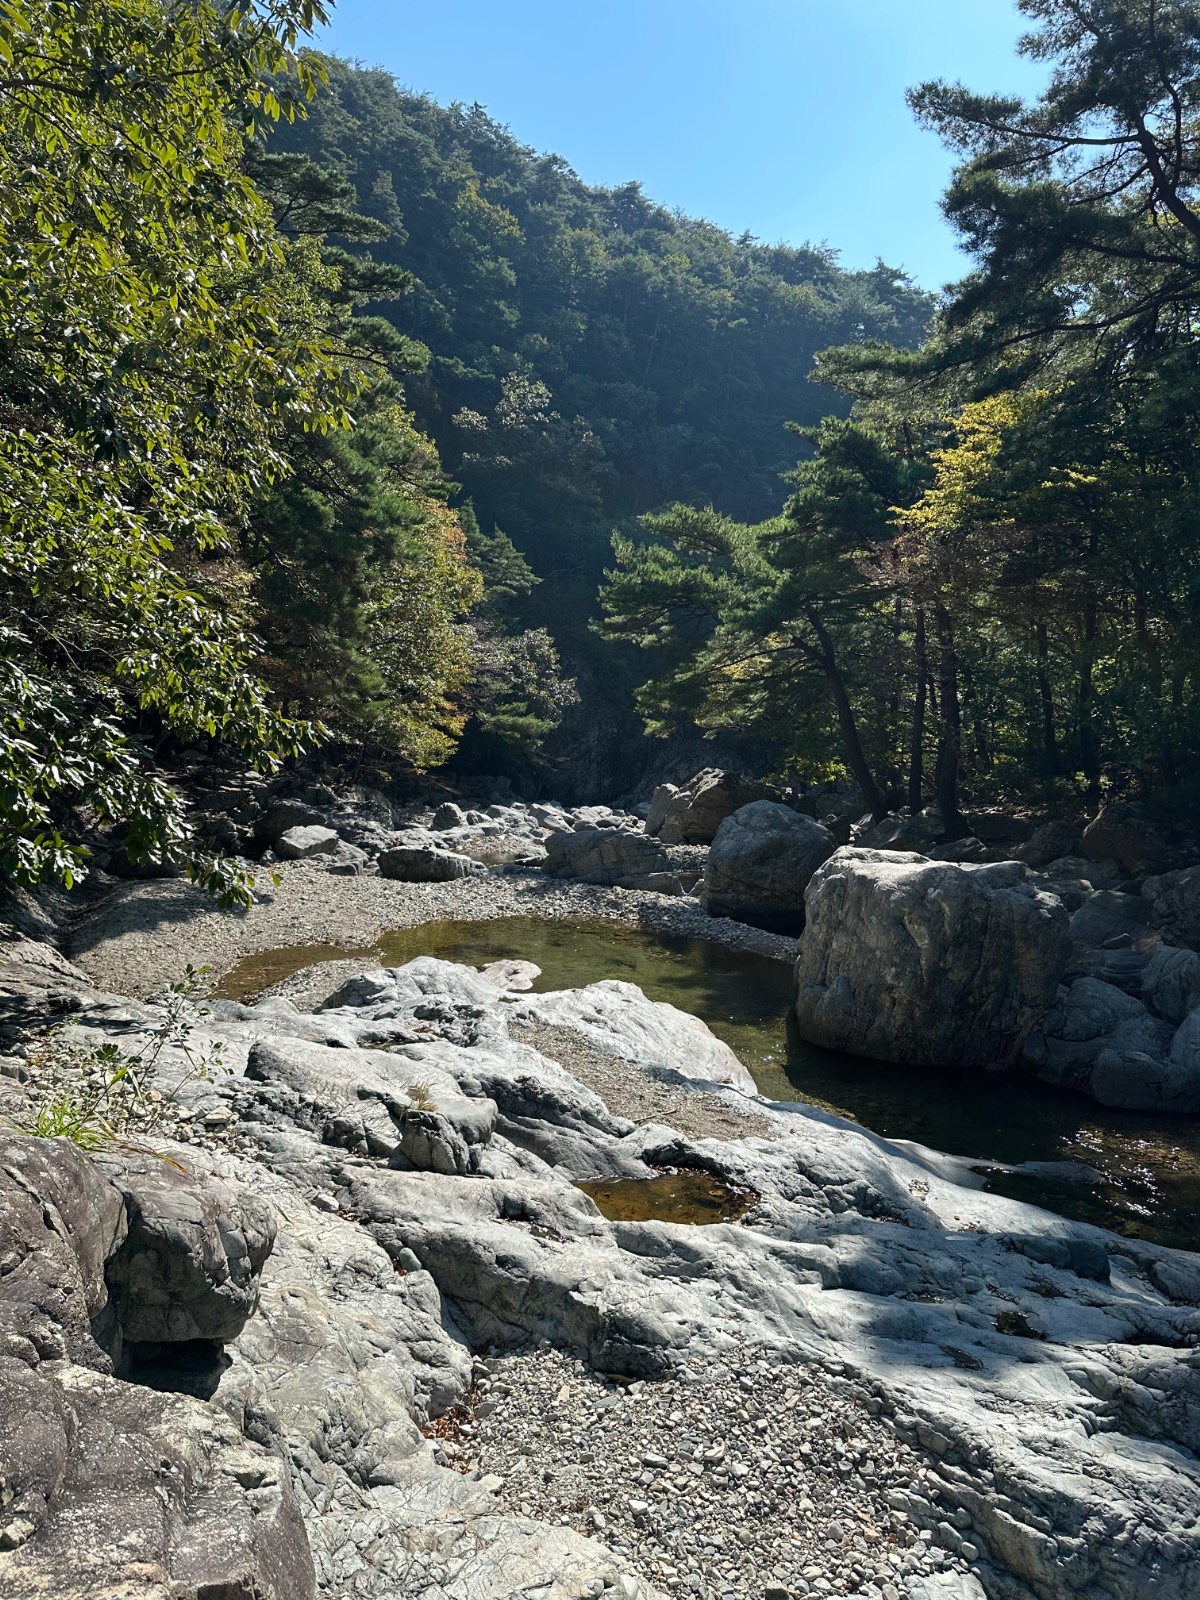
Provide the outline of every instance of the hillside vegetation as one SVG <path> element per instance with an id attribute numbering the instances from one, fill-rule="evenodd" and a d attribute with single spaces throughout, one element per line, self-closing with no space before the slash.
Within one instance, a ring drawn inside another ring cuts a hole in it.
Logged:
<path id="1" fill-rule="evenodd" d="M 400 334 L 426 347 L 428 363 L 406 381 L 406 394 L 487 537 L 500 529 L 526 558 L 539 582 L 517 606 L 521 618 L 550 630 L 580 680 L 584 699 L 557 751 L 573 750 L 564 778 L 580 781 L 578 739 L 608 731 L 600 768 L 629 777 L 646 758 L 629 736 L 637 663 L 588 631 L 614 528 L 633 531 L 640 515 L 680 501 L 746 520 L 766 517 L 776 508 L 798 448 L 786 425 L 849 409 L 844 395 L 808 382 L 817 353 L 828 346 L 871 340 L 915 347 L 932 308 L 932 299 L 887 266 L 847 273 L 832 250 L 766 244 L 656 206 L 634 182 L 613 190 L 586 186 L 561 157 L 532 151 L 478 106 L 443 106 L 401 89 L 388 74 L 321 57 L 328 81 L 305 120 L 276 127 L 269 148 L 302 154 L 352 183 L 358 207 L 387 231 L 369 247 L 375 260 L 404 269 L 406 291 L 377 308 Z M 505 758 L 492 744 L 473 753 L 491 766 Z"/>
<path id="2" fill-rule="evenodd" d="M 168 772 L 184 748 L 268 769 L 319 746 L 384 780 L 436 769 L 507 775 L 526 791 L 611 799 L 662 761 L 644 736 L 717 737 L 751 764 L 800 783 L 852 778 L 871 811 L 936 803 L 952 835 L 964 802 L 1076 806 L 1106 790 L 1178 785 L 1196 774 L 1200 446 L 1195 405 L 1200 271 L 1200 5 L 1020 0 L 1034 30 L 1021 48 L 1052 67 L 1046 94 L 1030 105 L 933 82 L 912 90 L 912 110 L 959 155 L 945 207 L 972 257 L 972 271 L 937 303 L 889 267 L 847 273 L 831 250 L 771 245 L 662 209 L 637 186 L 588 187 L 560 157 L 533 152 L 476 106 L 439 106 L 372 72 L 300 48 L 326 10 L 314 0 L 136 0 L 0 5 L 0 697 L 0 875 L 72 882 L 86 869 L 88 839 L 114 826 L 129 862 L 185 869 L 236 899 L 247 881 L 195 838 Z"/>

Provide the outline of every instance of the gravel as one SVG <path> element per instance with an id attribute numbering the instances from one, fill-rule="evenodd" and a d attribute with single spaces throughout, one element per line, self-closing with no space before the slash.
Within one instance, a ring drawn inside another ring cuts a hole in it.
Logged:
<path id="1" fill-rule="evenodd" d="M 630 1065 L 589 1045 L 571 1029 L 543 1024 L 508 1025 L 512 1039 L 525 1043 L 558 1063 L 603 1099 L 610 1112 L 638 1123 L 662 1122 L 690 1137 L 727 1139 L 749 1137 L 769 1138 L 778 1132 L 776 1125 L 749 1109 L 743 1111 L 715 1095 L 659 1082 L 644 1072 L 630 1073 Z"/>
<path id="2" fill-rule="evenodd" d="M 964 1557 L 939 1546 L 901 1508 L 909 1493 L 931 1494 L 935 1487 L 921 1458 L 870 1413 L 877 1402 L 856 1398 L 848 1381 L 762 1348 L 741 1349 L 720 1360 L 695 1361 L 676 1378 L 654 1383 L 612 1384 L 560 1350 L 542 1349 L 476 1362 L 477 1382 L 466 1403 L 432 1425 L 440 1457 L 449 1465 L 484 1476 L 511 1511 L 593 1532 L 661 1589 L 706 1600 L 753 1595 L 758 1600 L 788 1600 L 789 1596 L 858 1593 L 866 1600 L 902 1600 L 914 1575 L 969 1570 Z"/>
<path id="3" fill-rule="evenodd" d="M 696 900 L 558 881 L 532 870 L 486 874 L 443 884 L 402 883 L 371 876 L 337 877 L 305 861 L 276 866 L 278 884 L 260 874 L 257 903 L 247 912 L 221 911 L 197 888 L 179 879 L 126 882 L 114 886 L 76 923 L 69 937 L 69 954 L 101 989 L 140 997 L 161 987 L 164 975 L 181 972 L 187 963 L 209 967 L 214 982 L 247 956 L 290 947 L 324 946 L 323 957 L 335 961 L 340 951 L 367 955 L 383 932 L 443 919 L 478 921 L 528 914 L 555 920 L 606 918 L 653 931 L 707 939 L 737 949 L 786 960 L 794 957 L 796 941 L 724 919 L 710 918 Z"/>

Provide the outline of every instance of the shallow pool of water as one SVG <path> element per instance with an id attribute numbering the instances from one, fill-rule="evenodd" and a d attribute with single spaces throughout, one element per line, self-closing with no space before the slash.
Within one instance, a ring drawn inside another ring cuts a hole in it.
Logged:
<path id="1" fill-rule="evenodd" d="M 700 1017 L 738 1053 L 763 1093 L 776 1100 L 805 1100 L 853 1119 L 885 1136 L 909 1139 L 986 1163 L 1077 1162 L 1095 1170 L 1096 1178 L 1069 1183 L 1025 1174 L 993 1174 L 987 1186 L 1122 1233 L 1190 1249 L 1200 1248 L 1200 1118 L 1165 1118 L 1110 1111 L 1019 1076 L 983 1073 L 951 1075 L 840 1056 L 804 1044 L 789 1033 L 790 965 L 705 941 L 648 933 L 617 923 L 598 921 L 557 922 L 535 917 L 511 917 L 488 922 L 440 921 L 387 934 L 370 952 L 297 947 L 250 958 L 223 979 L 220 994 L 245 999 L 311 963 L 356 954 L 397 966 L 423 953 L 476 966 L 507 957 L 532 961 L 542 968 L 537 991 L 579 987 L 606 977 L 636 983 L 651 999 L 669 1002 Z"/>
<path id="2" fill-rule="evenodd" d="M 705 1172 L 680 1172 L 647 1179 L 602 1180 L 580 1182 L 578 1187 L 592 1198 L 602 1215 L 612 1221 L 643 1221 L 654 1220 L 695 1225 L 709 1225 L 736 1220 L 747 1212 L 759 1197 L 749 1191 L 733 1189 Z"/>

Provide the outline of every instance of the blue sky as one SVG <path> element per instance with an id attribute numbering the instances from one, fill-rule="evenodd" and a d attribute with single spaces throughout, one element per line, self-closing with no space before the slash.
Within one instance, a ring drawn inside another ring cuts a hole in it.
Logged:
<path id="1" fill-rule="evenodd" d="M 332 24 L 319 38 L 322 47 L 392 72 L 401 83 L 441 101 L 478 101 L 528 145 L 562 154 L 587 182 L 611 185 L 638 178 L 652 199 L 768 241 L 828 243 L 849 267 L 870 266 L 879 255 L 933 289 L 962 272 L 965 263 L 937 206 L 952 160 L 933 135 L 917 129 L 903 100 L 906 87 L 928 77 L 959 79 L 980 90 L 1036 92 L 1043 69 L 1014 55 L 1023 22 L 1010 0 L 702 0 L 451 0 L 338 0 Z"/>

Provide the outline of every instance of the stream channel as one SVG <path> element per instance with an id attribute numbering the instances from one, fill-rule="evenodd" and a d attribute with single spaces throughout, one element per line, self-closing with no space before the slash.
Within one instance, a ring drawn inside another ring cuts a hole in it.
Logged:
<path id="1" fill-rule="evenodd" d="M 437 921 L 385 934 L 370 950 L 350 951 L 328 946 L 295 946 L 249 957 L 227 974 L 216 991 L 221 997 L 246 1000 L 314 963 L 360 955 L 391 967 L 425 954 L 478 967 L 498 959 L 527 959 L 543 970 L 533 987 L 542 993 L 614 978 L 635 984 L 653 1000 L 666 1001 L 699 1017 L 737 1052 L 765 1097 L 806 1102 L 849 1118 L 887 1137 L 908 1139 L 987 1164 L 1073 1163 L 1060 1173 L 992 1171 L 985 1187 L 1121 1233 L 1184 1249 L 1200 1248 L 1200 1119 L 1159 1117 L 1110 1110 L 1014 1074 L 949 1075 L 835 1054 L 802 1043 L 788 1026 L 791 963 L 737 951 L 709 941 L 647 932 L 606 921 L 556 921 L 535 917 L 512 917 L 481 922 Z"/>

